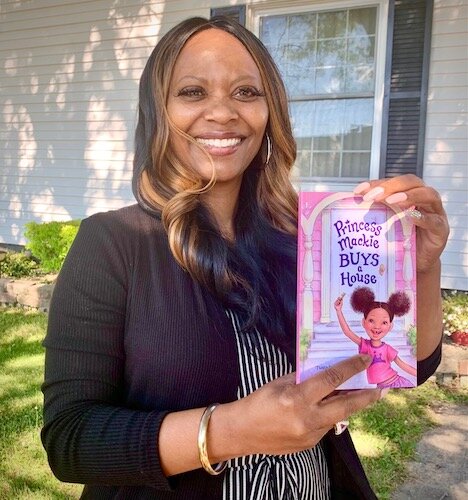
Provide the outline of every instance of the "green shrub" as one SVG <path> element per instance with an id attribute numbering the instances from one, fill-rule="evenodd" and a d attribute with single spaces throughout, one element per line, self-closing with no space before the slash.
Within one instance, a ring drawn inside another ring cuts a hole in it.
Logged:
<path id="1" fill-rule="evenodd" d="M 416 325 L 411 324 L 408 329 L 406 333 L 408 341 L 412 348 L 412 351 L 413 355 L 416 355 L 417 335 Z"/>
<path id="2" fill-rule="evenodd" d="M 468 332 L 468 292 L 452 290 L 452 291 L 443 291 L 443 312 L 444 316 L 443 320 L 444 324 L 444 333 L 450 335 L 457 331 Z"/>
<path id="3" fill-rule="evenodd" d="M 6 277 L 19 278 L 35 276 L 41 273 L 40 272 L 38 264 L 29 256 L 24 253 L 6 252 L 0 262 L 0 277 Z"/>
<path id="4" fill-rule="evenodd" d="M 310 348 L 311 336 L 310 331 L 304 328 L 301 330 L 300 339 L 300 357 L 301 361 L 305 361 L 307 358 L 308 352 L 309 346 Z"/>
<path id="5" fill-rule="evenodd" d="M 55 222 L 41 223 L 31 222 L 26 224 L 25 236 L 28 240 L 27 244 L 25 245 L 40 262 L 41 268 L 46 272 L 55 272 L 59 271 L 74 239 L 77 233 L 80 224 L 79 220 L 64 222 Z"/>

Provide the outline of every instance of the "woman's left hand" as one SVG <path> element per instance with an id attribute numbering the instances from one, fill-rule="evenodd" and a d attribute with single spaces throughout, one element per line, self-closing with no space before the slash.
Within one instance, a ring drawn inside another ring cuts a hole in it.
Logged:
<path id="1" fill-rule="evenodd" d="M 396 206 L 401 209 L 406 211 L 407 215 L 418 228 L 417 233 L 417 271 L 421 273 L 429 271 L 437 265 L 441 254 L 446 244 L 449 233 L 449 227 L 446 213 L 443 207 L 439 193 L 434 189 L 425 185 L 422 179 L 412 174 L 408 174 L 388 179 L 375 180 L 359 184 L 353 193 L 363 195 L 364 201 L 377 201 Z"/>

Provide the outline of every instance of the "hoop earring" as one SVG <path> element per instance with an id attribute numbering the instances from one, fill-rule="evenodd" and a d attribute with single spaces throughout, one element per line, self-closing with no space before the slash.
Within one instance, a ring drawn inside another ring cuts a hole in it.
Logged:
<path id="1" fill-rule="evenodd" d="M 269 163 L 271 157 L 272 151 L 272 145 L 270 137 L 268 133 L 266 133 L 267 149 L 267 153 L 265 163 L 264 162 L 265 167 L 267 167 Z"/>

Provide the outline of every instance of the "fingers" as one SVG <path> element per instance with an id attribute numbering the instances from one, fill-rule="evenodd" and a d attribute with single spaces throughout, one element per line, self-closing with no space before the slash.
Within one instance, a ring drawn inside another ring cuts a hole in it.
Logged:
<path id="1" fill-rule="evenodd" d="M 425 229 L 429 229 L 433 232 L 448 236 L 449 229 L 447 220 L 445 215 L 439 214 L 429 213 L 419 208 L 417 210 L 409 209 L 405 212 L 406 216 L 411 219 L 412 223 L 416 226 Z"/>
<path id="2" fill-rule="evenodd" d="M 417 186 L 419 187 L 412 188 L 404 192 L 400 192 L 386 197 L 383 201 L 390 205 L 398 205 L 399 208 L 403 210 L 416 206 L 419 210 L 423 209 L 425 212 L 434 213 L 444 213 L 444 211 L 441 199 L 437 191 L 427 186 Z M 401 202 L 397 200 L 401 198 Z M 398 198 L 395 202 L 396 196 Z"/>
<path id="3" fill-rule="evenodd" d="M 420 178 L 412 174 L 408 174 L 389 179 L 376 180 L 359 184 L 355 189 L 353 193 L 363 195 L 364 201 L 369 201 L 384 202 L 390 205 L 397 205 L 400 209 L 404 210 L 415 206 L 431 213 L 445 214 L 440 196 L 437 191 L 430 187 L 426 186 Z"/>
<path id="4" fill-rule="evenodd" d="M 382 179 L 361 183 L 354 189 L 354 193 L 363 195 L 364 201 L 381 201 L 390 196 L 402 192 L 404 193 L 411 189 L 424 186 L 424 182 L 417 176 L 410 174 L 403 175 L 388 179 Z"/>
<path id="5" fill-rule="evenodd" d="M 366 355 L 357 355 L 334 365 L 298 384 L 294 383 L 295 375 L 291 374 L 272 380 L 236 403 L 245 405 L 242 413 L 249 425 L 242 432 L 247 432 L 246 445 L 256 453 L 281 454 L 294 452 L 314 446 L 323 436 L 330 429 L 338 422 L 347 419 L 350 415 L 379 399 L 380 390 L 335 391 L 341 384 L 354 375 L 366 369 L 371 361 L 371 357 Z"/>
<path id="6" fill-rule="evenodd" d="M 431 269 L 439 262 L 440 256 L 447 242 L 450 231 L 448 219 L 438 192 L 432 188 L 425 185 L 423 181 L 415 175 L 409 174 L 387 179 L 375 180 L 361 183 L 354 189 L 354 193 L 363 196 L 363 200 L 369 202 L 382 202 L 391 206 L 395 211 L 402 210 L 411 222 L 421 230 L 417 230 L 417 272 L 424 272 Z"/>
<path id="7" fill-rule="evenodd" d="M 305 398 L 309 397 L 311 401 L 319 401 L 326 397 L 347 380 L 358 373 L 364 370 L 370 365 L 371 357 L 366 355 L 356 355 L 327 368 L 310 378 L 301 383 L 302 389 L 305 393 Z"/>

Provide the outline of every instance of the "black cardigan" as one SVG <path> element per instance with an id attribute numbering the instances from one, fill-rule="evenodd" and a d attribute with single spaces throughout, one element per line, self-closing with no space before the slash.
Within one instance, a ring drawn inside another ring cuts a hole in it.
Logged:
<path id="1" fill-rule="evenodd" d="M 53 473 L 61 480 L 86 484 L 82 498 L 103 499 L 220 499 L 223 476 L 212 477 L 200 469 L 168 478 L 162 474 L 157 447 L 160 424 L 168 412 L 206 406 L 214 402 L 224 403 L 235 400 L 239 379 L 236 348 L 232 328 L 219 304 L 175 262 L 169 249 L 166 235 L 159 219 L 148 214 L 137 205 L 96 215 L 83 221 L 57 281 L 50 308 L 48 331 L 43 344 L 46 348 L 44 423 L 41 435 Z M 347 432 L 338 437 L 331 433 L 324 439 L 329 463 L 334 498 L 375 498 Z M 417 367 L 422 382 L 434 371 L 440 360 L 440 349 Z"/>

